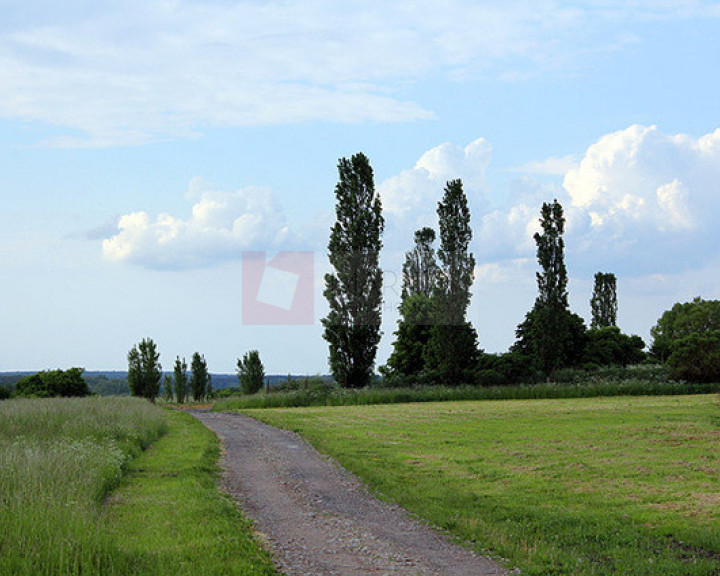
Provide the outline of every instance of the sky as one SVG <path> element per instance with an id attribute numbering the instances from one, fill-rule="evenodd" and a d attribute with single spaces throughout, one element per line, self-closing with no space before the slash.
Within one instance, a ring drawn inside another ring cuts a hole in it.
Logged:
<path id="1" fill-rule="evenodd" d="M 268 373 L 327 374 L 327 348 L 319 321 L 327 312 L 323 291 L 329 229 L 333 222 L 338 159 L 363 151 L 371 161 L 386 223 L 382 261 L 384 273 L 383 335 L 377 363 L 388 359 L 396 326 L 402 261 L 419 226 L 437 226 L 435 210 L 448 180 L 461 178 L 469 200 L 476 271 L 469 317 L 486 352 L 505 352 L 537 295 L 534 235 L 542 203 L 559 199 L 568 218 L 565 237 L 571 309 L 589 322 L 593 275 L 600 270 L 618 276 L 619 328 L 650 341 L 649 330 L 676 301 L 720 297 L 720 2 L 671 0 L 334 2 L 329 0 L 266 2 L 139 0 L 52 2 L 46 0 L 0 1 L 0 371 L 84 367 L 89 370 L 125 370 L 128 350 L 145 336 L 155 339 L 167 370 L 176 358 L 203 352 L 211 372 L 234 372 L 238 356 L 257 348 Z M 287 310 L 264 325 L 257 323 L 268 305 Z"/>

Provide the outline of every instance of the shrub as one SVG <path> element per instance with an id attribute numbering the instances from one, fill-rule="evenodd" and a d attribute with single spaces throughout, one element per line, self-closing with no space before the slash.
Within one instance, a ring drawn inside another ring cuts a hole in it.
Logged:
<path id="1" fill-rule="evenodd" d="M 668 359 L 668 364 L 672 378 L 694 382 L 720 382 L 720 329 L 702 334 L 696 333 L 674 341 L 671 346 L 671 353 Z"/>
<path id="2" fill-rule="evenodd" d="M 15 395 L 19 397 L 38 397 L 42 398 L 57 397 L 75 397 L 88 396 L 91 392 L 82 376 L 84 368 L 72 368 L 66 371 L 58 370 L 41 372 L 23 378 L 16 384 Z"/>

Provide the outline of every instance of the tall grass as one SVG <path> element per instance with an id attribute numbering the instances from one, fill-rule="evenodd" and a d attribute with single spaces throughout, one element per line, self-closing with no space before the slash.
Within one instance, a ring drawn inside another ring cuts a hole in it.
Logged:
<path id="1" fill-rule="evenodd" d="M 313 389 L 263 393 L 217 401 L 213 407 L 213 411 L 226 411 L 259 408 L 272 408 L 358 405 L 470 400 L 550 399 L 613 396 L 658 396 L 713 393 L 718 391 L 718 384 L 690 384 L 681 382 L 636 380 L 616 381 L 605 381 L 601 380 L 581 383 L 548 383 L 528 385 L 485 387 L 469 386 L 452 387 L 438 386 L 425 386 L 402 388 L 383 388 L 341 389 L 324 386 Z"/>
<path id="2" fill-rule="evenodd" d="M 165 418 L 162 411 L 143 400 L 132 398 L 78 398 L 72 399 L 22 399 L 5 401 L 0 406 L 0 574 L 54 574 L 123 573 L 124 567 L 111 558 L 109 541 L 98 528 L 99 513 L 102 500 L 121 478 L 126 463 L 165 431 Z"/>

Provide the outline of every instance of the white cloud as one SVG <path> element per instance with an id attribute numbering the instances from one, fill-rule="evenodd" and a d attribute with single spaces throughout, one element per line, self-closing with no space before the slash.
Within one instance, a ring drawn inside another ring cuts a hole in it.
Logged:
<path id="1" fill-rule="evenodd" d="M 491 147 L 485 139 L 480 138 L 463 147 L 457 147 L 447 142 L 429 150 L 420 157 L 414 167 L 384 181 L 377 187 L 382 200 L 384 213 L 391 227 L 411 232 L 420 227 L 435 225 L 437 203 L 441 200 L 445 186 L 449 180 L 462 179 L 465 192 L 473 204 L 478 204 L 482 199 L 486 169 L 490 161 L 492 152 Z"/>
<path id="2" fill-rule="evenodd" d="M 520 167 L 509 169 L 509 171 L 516 172 L 521 172 L 529 174 L 548 175 L 560 175 L 564 176 L 569 170 L 576 167 L 577 163 L 576 158 L 571 155 L 560 157 L 551 157 L 541 161 L 531 161 Z"/>
<path id="3" fill-rule="evenodd" d="M 604 136 L 589 148 L 579 165 L 567 172 L 563 184 L 577 217 L 586 216 L 585 224 L 575 231 L 589 250 L 611 257 L 624 259 L 623 265 L 661 268 L 680 267 L 706 260 L 717 253 L 717 222 L 720 215 L 720 195 L 717 190 L 720 179 L 720 129 L 698 138 L 683 134 L 664 134 L 656 126 L 635 126 Z"/>
<path id="4" fill-rule="evenodd" d="M 290 236 L 283 211 L 276 203 L 270 191 L 257 188 L 246 188 L 233 193 L 214 191 L 201 192 L 187 220 L 162 213 L 153 221 L 147 213 L 141 211 L 123 215 L 118 221 L 116 234 L 102 241 L 103 257 L 109 261 L 134 263 L 148 268 L 179 269 L 208 266 L 218 261 L 238 258 L 243 250 L 276 250 L 289 240 Z M 197 180 L 192 183 L 197 188 Z"/>
<path id="5" fill-rule="evenodd" d="M 624 45 L 629 34 L 617 24 L 652 19 L 718 17 L 716 5 L 708 2 L 668 3 L 614 1 L 569 8 L 552 1 L 475 3 L 468 0 L 358 3 L 311 0 L 274 3 L 127 0 L 111 4 L 56 7 L 52 2 L 29 0 L 20 6 L 5 7 L 0 28 L 0 117 L 45 122 L 60 132 L 47 143 L 58 146 L 92 146 L 131 145 L 164 138 L 192 137 L 213 126 L 238 126 L 313 121 L 356 122 L 371 121 L 386 122 L 409 121 L 432 117 L 432 112 L 406 96 L 408 86 L 432 77 L 458 81 L 482 76 L 522 78 L 552 69 L 588 65 L 594 53 Z"/>

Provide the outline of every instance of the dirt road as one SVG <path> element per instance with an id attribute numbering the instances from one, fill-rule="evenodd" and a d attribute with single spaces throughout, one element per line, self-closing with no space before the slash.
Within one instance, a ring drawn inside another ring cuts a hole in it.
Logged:
<path id="1" fill-rule="evenodd" d="M 238 500 L 275 557 L 281 571 L 288 575 L 336 575 L 349 576 L 373 574 L 391 575 L 499 575 L 508 573 L 501 566 L 458 546 L 425 525 L 408 517 L 402 508 L 384 503 L 371 495 L 359 480 L 310 446 L 294 433 L 274 428 L 242 415 L 193 411 L 195 416 L 220 436 L 225 450 L 223 465 L 226 489 Z"/>

